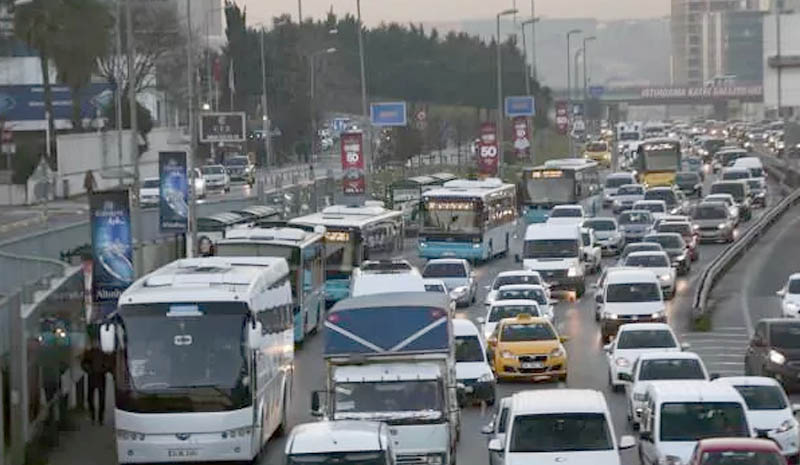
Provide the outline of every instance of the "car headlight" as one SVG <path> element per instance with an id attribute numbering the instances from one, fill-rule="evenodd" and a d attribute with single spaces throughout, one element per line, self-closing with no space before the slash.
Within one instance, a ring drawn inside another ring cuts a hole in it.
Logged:
<path id="1" fill-rule="evenodd" d="M 634 401 L 637 401 L 642 402 L 647 400 L 647 397 L 645 393 L 641 392 L 634 392 L 633 397 Z"/>
<path id="2" fill-rule="evenodd" d="M 727 228 L 727 223 L 722 223 L 717 226 L 718 229 L 722 230 Z"/>
<path id="3" fill-rule="evenodd" d="M 777 428 L 776 432 L 778 433 L 782 433 L 790 430 L 794 428 L 795 428 L 797 421 L 793 419 L 787 419 Z"/>
<path id="4" fill-rule="evenodd" d="M 665 281 L 669 281 L 671 278 L 672 277 L 668 274 L 663 274 L 659 276 L 660 280 Z"/>
<path id="5" fill-rule="evenodd" d="M 619 317 L 619 315 L 614 313 L 605 313 L 603 314 L 604 318 L 611 320 L 617 320 Z"/>
<path id="6" fill-rule="evenodd" d="M 770 361 L 774 363 L 779 365 L 783 365 L 785 363 L 786 359 L 786 358 L 783 354 L 779 352 L 774 350 L 770 350 L 769 355 L 769 357 Z"/>
<path id="7" fill-rule="evenodd" d="M 694 230 L 698 230 L 700 229 L 700 225 L 696 224 L 693 224 L 692 226 Z"/>
<path id="8" fill-rule="evenodd" d="M 482 383 L 486 383 L 491 382 L 495 379 L 491 372 L 487 372 L 479 377 L 477 381 Z"/>
<path id="9" fill-rule="evenodd" d="M 517 357 L 511 352 L 509 351 L 502 351 L 501 353 L 501 357 L 504 358 L 506 358 L 513 359 Z"/>
<path id="10" fill-rule="evenodd" d="M 619 357 L 615 359 L 615 364 L 619 367 L 626 367 L 630 366 L 630 361 L 627 359 L 623 357 Z"/>
<path id="11" fill-rule="evenodd" d="M 761 191 L 759 192 L 757 192 L 756 197 L 759 198 L 765 198 L 766 194 L 765 192 Z"/>
<path id="12" fill-rule="evenodd" d="M 557 347 L 552 350 L 549 355 L 552 357 L 562 357 L 566 354 L 565 353 L 562 347 Z"/>
<path id="13" fill-rule="evenodd" d="M 568 270 L 568 277 L 575 277 L 579 276 L 579 269 L 576 267 L 570 267 Z"/>
<path id="14" fill-rule="evenodd" d="M 481 247 L 481 244 L 479 243 L 475 243 L 474 245 L 473 243 L 473 248 L 475 248 L 476 249 Z"/>
<path id="15" fill-rule="evenodd" d="M 664 317 L 665 316 L 665 312 L 663 311 L 657 311 L 659 312 L 655 312 L 650 315 L 652 319 L 659 319 Z"/>
<path id="16" fill-rule="evenodd" d="M 442 465 L 444 460 L 443 461 L 443 457 L 444 456 L 436 454 L 438 455 L 434 455 L 428 456 L 427 460 L 427 464 L 430 465 Z"/>
<path id="17" fill-rule="evenodd" d="M 454 288 L 450 293 L 452 297 L 462 297 L 467 294 L 467 289 L 465 286 L 462 286 Z"/>

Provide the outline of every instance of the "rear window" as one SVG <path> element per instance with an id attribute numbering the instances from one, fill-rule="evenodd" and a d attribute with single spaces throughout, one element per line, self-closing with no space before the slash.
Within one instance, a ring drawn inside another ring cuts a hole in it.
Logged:
<path id="1" fill-rule="evenodd" d="M 640 186 L 626 186 L 618 188 L 617 195 L 644 195 L 644 188 Z"/>
<path id="2" fill-rule="evenodd" d="M 666 267 L 670 266 L 668 259 L 663 255 L 631 255 L 633 256 L 628 256 L 625 262 L 625 266 L 640 267 Z"/>
<path id="3" fill-rule="evenodd" d="M 547 298 L 544 292 L 541 288 L 534 288 L 530 289 L 504 289 L 500 290 L 497 296 L 497 301 L 508 300 L 533 300 L 542 305 L 547 304 Z"/>
<path id="4" fill-rule="evenodd" d="M 225 165 L 230 166 L 244 166 L 249 164 L 249 161 L 247 157 L 233 157 L 231 158 L 230 158 L 225 161 Z"/>
<path id="5" fill-rule="evenodd" d="M 497 290 L 501 287 L 506 285 L 521 284 L 541 284 L 541 280 L 539 276 L 535 275 L 512 275 L 510 276 L 501 276 L 496 278 L 494 284 L 493 289 Z"/>
<path id="6" fill-rule="evenodd" d="M 549 325 L 541 323 L 539 324 L 512 324 L 503 325 L 501 336 L 501 341 L 506 342 L 536 341 L 547 340 L 552 340 L 556 339 L 555 334 Z"/>
<path id="7" fill-rule="evenodd" d="M 635 207 L 637 209 L 647 210 L 653 213 L 665 213 L 665 205 L 660 203 L 648 203 L 646 204 L 636 204 Z"/>
<path id="8" fill-rule="evenodd" d="M 629 184 L 634 180 L 630 177 L 608 177 L 605 182 L 605 187 L 610 188 L 617 188 L 624 185 Z"/>
<path id="9" fill-rule="evenodd" d="M 693 210 L 692 218 L 697 220 L 716 219 L 725 219 L 727 216 L 727 212 L 724 206 L 719 206 L 699 205 Z"/>
<path id="10" fill-rule="evenodd" d="M 700 363 L 697 359 L 652 359 L 646 360 L 641 364 L 638 380 L 703 380 L 707 379 Z"/>
<path id="11" fill-rule="evenodd" d="M 744 184 L 738 183 L 725 183 L 723 184 L 713 184 L 711 188 L 711 194 L 715 194 L 724 193 L 731 194 L 737 202 L 742 201 L 744 197 L 745 188 Z"/>
<path id="12" fill-rule="evenodd" d="M 699 175 L 695 173 L 676 173 L 676 182 L 681 183 L 699 183 L 700 181 Z"/>
<path id="13" fill-rule="evenodd" d="M 423 271 L 423 277 L 428 278 L 457 277 L 466 277 L 466 270 L 463 265 L 456 263 L 439 263 L 437 264 L 430 264 L 425 267 Z"/>
<path id="14" fill-rule="evenodd" d="M 746 179 L 750 177 L 749 171 L 745 170 L 740 171 L 736 170 L 734 171 L 730 171 L 722 173 L 722 180 L 735 180 Z"/>
<path id="15" fill-rule="evenodd" d="M 661 301 L 661 295 L 659 291 L 659 285 L 656 283 L 624 283 L 622 284 L 614 284 L 608 285 L 606 292 L 606 302 L 613 303 L 625 303 L 646 302 Z"/>
<path id="16" fill-rule="evenodd" d="M 505 305 L 501 306 L 497 306 L 493 307 L 489 315 L 488 322 L 498 322 L 506 318 L 515 318 L 521 314 L 527 314 L 536 317 L 541 316 L 538 307 L 533 305 Z"/>
<path id="17" fill-rule="evenodd" d="M 664 249 L 676 249 L 685 247 L 685 243 L 680 236 L 674 235 L 668 235 L 663 235 L 649 236 L 644 239 L 649 242 L 656 242 L 660 244 Z"/>
<path id="18" fill-rule="evenodd" d="M 648 224 L 652 223 L 652 219 L 650 215 L 640 212 L 623 212 L 619 217 L 619 224 Z"/>
<path id="19" fill-rule="evenodd" d="M 663 223 L 659 225 L 658 230 L 660 232 L 678 233 L 686 236 L 692 234 L 692 227 L 687 223 Z"/>
<path id="20" fill-rule="evenodd" d="M 551 211 L 550 217 L 581 217 L 582 215 L 581 209 L 577 208 L 556 208 Z"/>
<path id="21" fill-rule="evenodd" d="M 617 349 L 628 349 L 673 348 L 678 346 L 670 331 L 664 330 L 631 330 L 620 332 L 617 344 Z"/>
<path id="22" fill-rule="evenodd" d="M 671 205 L 677 202 L 676 196 L 674 192 L 670 190 L 650 190 L 645 193 L 644 200 L 663 200 L 667 205 Z"/>
<path id="23" fill-rule="evenodd" d="M 205 166 L 201 168 L 201 172 L 204 174 L 223 174 L 224 172 L 224 168 L 220 166 Z"/>
<path id="24" fill-rule="evenodd" d="M 614 231 L 616 228 L 614 221 L 608 220 L 588 220 L 583 223 L 583 226 L 587 228 L 593 229 L 596 231 Z"/>

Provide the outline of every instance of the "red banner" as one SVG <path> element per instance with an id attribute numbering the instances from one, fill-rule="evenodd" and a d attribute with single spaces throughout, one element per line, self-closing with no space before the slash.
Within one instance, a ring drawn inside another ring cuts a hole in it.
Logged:
<path id="1" fill-rule="evenodd" d="M 569 118 L 568 111 L 567 102 L 563 101 L 556 101 L 555 104 L 555 117 L 558 133 L 563 135 L 567 133 L 569 124 Z"/>
<path id="2" fill-rule="evenodd" d="M 513 125 L 514 135 L 513 140 L 514 152 L 517 158 L 520 159 L 528 158 L 530 154 L 530 150 L 531 144 L 529 136 L 529 131 L 527 117 L 523 116 L 518 116 L 513 119 Z"/>
<path id="3" fill-rule="evenodd" d="M 343 193 L 346 195 L 364 195 L 366 187 L 364 155 L 363 154 L 363 135 L 359 132 L 345 133 L 340 135 L 341 147 L 341 159 L 343 174 Z"/>
<path id="4" fill-rule="evenodd" d="M 496 176 L 498 170 L 499 160 L 498 142 L 497 138 L 496 125 L 490 122 L 485 122 L 481 124 L 481 131 L 478 158 L 478 165 L 480 174 L 488 176 Z"/>

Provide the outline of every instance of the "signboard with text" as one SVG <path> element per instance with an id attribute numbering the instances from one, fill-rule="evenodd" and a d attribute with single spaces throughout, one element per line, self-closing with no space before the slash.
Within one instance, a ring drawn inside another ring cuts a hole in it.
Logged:
<path id="1" fill-rule="evenodd" d="M 350 196 L 362 196 L 366 190 L 365 167 L 363 145 L 363 134 L 359 132 L 353 132 L 349 133 L 344 133 L 340 136 L 341 148 L 341 159 L 343 175 L 343 194 Z"/>
<path id="2" fill-rule="evenodd" d="M 519 116 L 514 118 L 513 123 L 513 132 L 514 130 L 513 143 L 515 156 L 519 159 L 523 159 L 529 157 L 531 144 L 529 134 L 528 119 L 524 116 Z"/>
<path id="3" fill-rule="evenodd" d="M 187 152 L 159 152 L 159 218 L 160 232 L 185 232 L 187 228 L 189 211 L 188 200 Z"/>
<path id="4" fill-rule="evenodd" d="M 380 127 L 387 126 L 407 126 L 407 111 L 405 102 L 384 102 L 382 103 L 372 103 L 370 106 L 370 116 L 372 125 Z"/>
<path id="5" fill-rule="evenodd" d="M 645 87 L 640 90 L 640 99 L 646 101 L 663 102 L 678 101 L 676 102 L 694 101 L 698 102 L 728 99 L 734 99 L 751 102 L 758 102 L 763 101 L 763 86 L 759 85 L 734 85 L 730 86 L 667 87 Z"/>
<path id="6" fill-rule="evenodd" d="M 496 176 L 499 164 L 499 152 L 497 136 L 497 129 L 495 124 L 491 122 L 485 122 L 481 124 L 480 143 L 478 153 L 478 163 L 479 173 L 486 176 Z"/>
<path id="7" fill-rule="evenodd" d="M 132 257 L 132 242 L 129 194 L 127 189 L 96 192 L 89 196 L 93 263 L 92 274 L 92 294 L 93 302 L 115 304 L 121 294 L 134 280 L 134 269 Z"/>
<path id="8" fill-rule="evenodd" d="M 238 112 L 216 113 L 205 113 L 200 116 L 200 142 L 206 143 L 221 142 L 244 142 L 246 139 L 246 118 L 244 112 Z"/>
<path id="9" fill-rule="evenodd" d="M 534 116 L 535 112 L 534 96 L 510 96 L 505 98 L 505 113 L 507 117 L 528 116 Z"/>
<path id="10" fill-rule="evenodd" d="M 567 133 L 569 124 L 569 119 L 567 103 L 566 101 L 556 101 L 555 104 L 555 120 L 558 133 L 564 135 Z"/>

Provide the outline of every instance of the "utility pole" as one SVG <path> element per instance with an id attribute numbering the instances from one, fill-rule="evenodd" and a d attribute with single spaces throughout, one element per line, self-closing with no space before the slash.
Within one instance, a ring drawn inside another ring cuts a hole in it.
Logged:
<path id="1" fill-rule="evenodd" d="M 188 220 L 189 230 L 189 237 L 186 243 L 186 256 L 190 258 L 194 256 L 194 248 L 197 241 L 196 218 L 196 195 L 194 177 L 194 157 L 197 150 L 197 139 L 195 134 L 196 122 L 195 84 L 196 78 L 194 63 L 193 32 L 192 27 L 191 4 L 191 0 L 186 0 L 187 24 L 187 58 L 188 90 L 189 105 L 188 108 L 188 125 L 190 141 L 190 145 L 189 152 L 187 156 L 187 169 L 189 174 L 188 179 L 190 180 L 189 191 L 189 216 Z"/>
<path id="2" fill-rule="evenodd" d="M 363 28 L 361 16 L 361 0 L 356 0 L 357 12 L 358 39 L 360 66 L 361 89 L 362 97 L 362 117 L 364 121 L 363 135 L 367 137 L 366 146 L 367 150 L 364 150 L 365 162 L 365 182 L 367 186 L 367 192 L 369 191 L 371 166 L 372 160 L 372 146 L 370 126 L 371 126 L 368 111 L 366 86 L 365 65 L 365 54 L 363 40 Z"/>
<path id="3" fill-rule="evenodd" d="M 527 21 L 523 21 L 521 26 L 523 53 L 524 82 L 525 90 L 527 95 L 531 95 L 530 74 L 527 62 L 528 53 L 527 52 L 527 43 L 525 29 Z"/>
<path id="4" fill-rule="evenodd" d="M 502 177 L 502 173 L 504 154 L 503 138 L 504 132 L 503 117 L 503 94 L 502 71 L 502 44 L 500 26 L 500 20 L 502 16 L 515 15 L 518 11 L 514 8 L 499 12 L 496 16 L 496 46 L 497 62 L 496 66 L 497 70 L 497 96 L 496 135 L 498 143 L 498 177 Z"/>
<path id="5" fill-rule="evenodd" d="M 143 275 L 142 222 L 139 194 L 140 190 L 140 178 L 138 144 L 138 122 L 136 92 L 137 85 L 134 67 L 134 62 L 136 55 L 133 30 L 134 26 L 131 4 L 134 0 L 125 0 L 127 23 L 127 54 L 128 94 L 130 110 L 130 147 L 134 172 L 133 183 L 132 187 L 134 191 L 131 220 L 133 224 L 133 237 L 135 273 L 137 277 Z"/>
<path id="6" fill-rule="evenodd" d="M 302 24 L 303 20 L 302 9 L 302 0 L 298 0 L 298 24 Z"/>
<path id="7" fill-rule="evenodd" d="M 538 81 L 537 70 L 536 47 L 536 29 L 535 25 L 538 20 L 535 13 L 535 0 L 531 0 L 531 17 L 532 21 L 531 26 L 531 40 L 532 44 L 531 57 L 532 74 L 534 81 Z"/>
<path id="8" fill-rule="evenodd" d="M 777 106 L 778 118 L 782 119 L 782 82 L 781 43 L 782 42 L 781 35 L 781 6 L 782 0 L 774 0 L 776 23 L 776 60 L 777 86 Z"/>
<path id="9" fill-rule="evenodd" d="M 115 94 L 115 112 L 117 136 L 118 164 L 119 164 L 118 183 L 121 188 L 124 184 L 123 175 L 123 153 L 122 120 L 122 95 L 123 89 L 121 75 L 121 62 L 123 54 L 122 49 L 121 31 L 122 25 L 122 9 L 121 0 L 116 0 L 115 4 L 116 8 L 115 40 L 116 44 L 116 59 L 114 62 L 114 69 L 116 85 Z"/>
<path id="10" fill-rule="evenodd" d="M 265 29 L 263 25 L 262 25 L 260 41 L 260 54 L 261 62 L 262 84 L 261 107 L 262 105 L 262 130 L 264 134 L 265 154 L 265 167 L 261 170 L 264 174 L 270 165 L 271 145 L 271 126 L 269 118 L 267 92 L 266 63 L 266 59 L 264 47 Z"/>
<path id="11" fill-rule="evenodd" d="M 572 114 L 573 110 L 572 105 L 572 94 L 571 71 L 571 36 L 583 32 L 579 29 L 574 29 L 566 32 L 567 45 L 566 49 L 567 81 L 567 103 L 568 121 L 572 122 Z M 569 155 L 571 158 L 573 151 L 573 144 L 571 134 L 570 136 L 569 131 L 567 135 L 569 143 Z M 571 123 L 568 127 L 571 127 Z"/>

